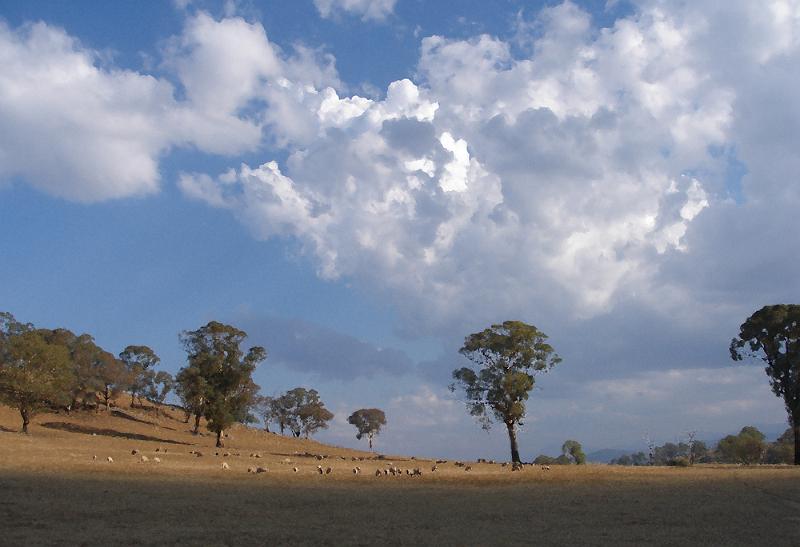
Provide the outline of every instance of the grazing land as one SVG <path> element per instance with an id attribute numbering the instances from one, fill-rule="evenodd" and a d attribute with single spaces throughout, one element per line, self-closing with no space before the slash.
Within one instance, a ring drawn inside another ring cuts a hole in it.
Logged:
<path id="1" fill-rule="evenodd" d="M 34 419 L 29 437 L 18 433 L 18 414 L 0 406 L 0 543 L 6 545 L 195 545 L 296 544 L 333 545 L 450 545 L 611 544 L 800 545 L 800 469 L 777 466 L 743 467 L 635 468 L 598 465 L 533 467 L 516 472 L 499 464 L 470 463 L 470 472 L 450 461 L 431 473 L 432 461 L 393 456 L 375 460 L 372 454 L 236 427 L 222 449 L 214 449 L 214 436 L 193 436 L 178 410 L 168 410 L 157 419 L 150 410 L 120 406 L 108 413 L 41 414 Z M 374 476 L 388 467 L 422 470 L 423 476 Z M 247 473 L 248 466 L 267 468 L 265 473 Z M 319 475 L 317 465 L 333 468 L 330 474 Z"/>

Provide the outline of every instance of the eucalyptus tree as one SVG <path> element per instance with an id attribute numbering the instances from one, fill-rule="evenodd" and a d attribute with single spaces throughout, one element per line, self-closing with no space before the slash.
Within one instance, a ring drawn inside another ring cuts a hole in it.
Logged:
<path id="1" fill-rule="evenodd" d="M 358 409 L 348 417 L 348 422 L 355 427 L 357 431 L 356 438 L 359 440 L 366 437 L 371 451 L 373 447 L 373 436 L 380 434 L 381 428 L 387 424 L 385 413 L 381 410 L 376 408 Z"/>
<path id="2" fill-rule="evenodd" d="M 562 446 L 562 453 L 570 459 L 573 464 L 582 465 L 586 463 L 586 457 L 581 445 L 578 441 L 572 440 L 566 440 Z"/>
<path id="3" fill-rule="evenodd" d="M 207 422 L 207 427 L 217 435 L 216 446 L 222 447 L 222 432 L 234 423 L 244 421 L 256 395 L 257 387 L 252 380 L 252 375 L 258 363 L 266 359 L 266 350 L 259 346 L 254 346 L 245 353 L 240 347 L 247 336 L 245 332 L 230 325 L 212 321 L 194 331 L 186 331 L 181 334 L 181 340 L 188 355 L 188 364 L 179 374 L 179 379 L 186 368 L 195 370 L 190 374 L 198 377 L 197 385 L 202 391 L 195 395 L 202 400 L 202 412 Z"/>
<path id="4" fill-rule="evenodd" d="M 74 380 L 69 351 L 66 346 L 52 341 L 53 331 L 42 329 L 34 329 L 32 325 L 19 323 L 9 314 L 5 313 L 0 318 L 0 401 L 17 409 L 22 420 L 22 432 L 27 434 L 31 418 L 37 411 L 65 401 Z"/>
<path id="5" fill-rule="evenodd" d="M 519 321 L 506 321 L 468 336 L 459 352 L 469 359 L 478 369 L 463 367 L 453 371 L 454 383 L 449 387 L 453 392 L 458 385 L 463 389 L 470 414 L 478 419 L 484 429 L 490 429 L 493 418 L 506 425 L 510 443 L 512 462 L 521 462 L 517 440 L 517 430 L 526 414 L 526 403 L 534 386 L 536 374 L 550 369 L 562 360 L 547 342 L 547 336 L 532 325 Z"/>
<path id="6" fill-rule="evenodd" d="M 130 375 L 130 383 L 128 387 L 131 394 L 131 406 L 133 406 L 136 398 L 140 398 L 141 404 L 141 397 L 149 388 L 150 383 L 153 379 L 153 375 L 146 373 L 160 363 L 160 358 L 150 347 L 143 345 L 128 345 L 119 355 L 119 357 L 125 365 Z"/>
<path id="7" fill-rule="evenodd" d="M 740 361 L 746 358 L 759 359 L 766 364 L 765 370 L 774 394 L 783 398 L 789 421 L 794 433 L 794 465 L 800 465 L 800 305 L 781 304 L 765 306 L 751 315 L 740 327 L 739 335 L 730 342 L 730 353 L 733 361 Z"/>

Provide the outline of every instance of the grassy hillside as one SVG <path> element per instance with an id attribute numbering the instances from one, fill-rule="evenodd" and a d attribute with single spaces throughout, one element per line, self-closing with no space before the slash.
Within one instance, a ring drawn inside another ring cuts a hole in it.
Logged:
<path id="1" fill-rule="evenodd" d="M 18 434 L 18 417 L 11 409 L 0 407 L 0 544 L 15 545 L 186 545 L 299 544 L 329 545 L 410 544 L 460 545 L 599 544 L 635 544 L 796 545 L 800 539 L 800 470 L 787 467 L 618 468 L 599 465 L 553 467 L 549 471 L 528 466 L 518 473 L 497 464 L 472 464 L 469 472 L 449 461 L 431 474 L 432 462 L 399 457 L 378 461 L 371 454 L 239 427 L 233 429 L 224 449 L 215 449 L 212 435 L 192 436 L 179 411 L 170 410 L 157 419 L 151 411 L 123 406 L 110 413 L 42 414 L 35 419 L 30 437 Z M 422 477 L 374 475 L 388 466 L 404 468 L 421 467 Z M 333 468 L 331 475 L 318 475 L 317 465 Z M 248 474 L 247 467 L 267 467 L 266 473 Z M 363 471 L 357 476 L 351 472 L 356 464 Z"/>

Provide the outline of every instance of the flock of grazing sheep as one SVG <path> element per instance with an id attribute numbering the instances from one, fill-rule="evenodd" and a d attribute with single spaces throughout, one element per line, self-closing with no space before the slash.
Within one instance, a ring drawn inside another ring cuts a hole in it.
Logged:
<path id="1" fill-rule="evenodd" d="M 427 472 L 421 467 L 400 468 L 392 462 L 386 461 L 384 466 L 377 468 L 374 473 L 374 477 L 400 477 L 404 475 L 412 477 L 420 477 Z M 549 465 L 536 466 L 532 464 L 512 463 L 502 462 L 498 464 L 493 460 L 478 459 L 476 463 L 481 464 L 498 465 L 502 468 L 509 468 L 514 472 L 523 470 L 525 466 L 538 467 L 545 472 L 551 470 Z M 130 455 L 137 458 L 139 463 L 162 463 L 162 459 L 158 456 L 150 457 L 141 453 L 139 449 L 132 449 Z M 319 475 L 331 475 L 336 469 L 332 466 L 317 465 L 312 471 Z M 319 461 L 325 460 L 333 457 L 327 455 L 295 452 L 295 456 L 301 458 L 313 458 Z M 352 462 L 360 462 L 372 460 L 376 462 L 386 460 L 384 455 L 369 457 L 351 457 Z M 247 473 L 259 474 L 269 472 L 268 467 L 258 466 L 247 466 Z M 435 473 L 448 463 L 448 460 L 436 460 L 430 467 L 430 473 Z M 473 471 L 472 465 L 459 461 L 454 461 L 453 466 L 467 472 Z M 241 457 L 241 453 L 227 452 L 215 452 L 213 456 L 226 458 L 235 457 Z M 353 475 L 362 475 L 362 468 L 357 465 L 350 470 Z M 203 457 L 203 453 L 197 450 L 190 450 L 188 454 L 197 458 Z M 231 470 L 230 464 L 223 460 L 220 466 L 221 470 Z M 260 453 L 249 453 L 248 458 L 259 459 L 263 457 Z M 157 447 L 154 452 L 164 455 L 169 449 Z M 289 458 L 285 458 L 277 463 L 284 464 L 291 464 L 294 462 Z M 293 465 L 292 472 L 298 474 L 302 469 Z M 105 459 L 109 463 L 114 463 L 114 459 L 110 455 Z M 346 456 L 335 456 L 339 459 L 347 461 Z M 97 455 L 93 455 L 93 461 L 97 461 Z"/>

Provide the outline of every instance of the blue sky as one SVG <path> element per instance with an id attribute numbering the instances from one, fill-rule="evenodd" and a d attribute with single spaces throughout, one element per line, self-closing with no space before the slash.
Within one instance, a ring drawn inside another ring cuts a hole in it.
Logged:
<path id="1" fill-rule="evenodd" d="M 7 2 L 0 5 L 0 309 L 37 324 L 91 333 L 112 352 L 132 342 L 152 345 L 172 373 L 184 363 L 177 333 L 216 318 L 239 325 L 271 353 L 256 378 L 268 394 L 300 385 L 316 386 L 338 417 L 323 440 L 356 445 L 345 416 L 356 407 L 386 407 L 390 425 L 382 439 L 383 449 L 455 456 L 503 457 L 507 446 L 501 430 L 486 438 L 446 387 L 464 335 L 510 317 L 526 320 L 546 331 L 565 362 L 538 382 L 521 442 L 525 454 L 556 450 L 567 435 L 592 448 L 641 446 L 643 434 L 674 441 L 691 428 L 716 436 L 752 423 L 779 428 L 785 416 L 759 368 L 732 365 L 726 347 L 742 320 L 763 304 L 793 301 L 798 293 L 798 240 L 791 237 L 798 200 L 800 102 L 793 91 L 800 83 L 800 8 L 795 1 L 777 0 L 767 9 L 749 2 L 673 4 L 655 0 L 570 2 L 353 0 L 188 2 Z"/>

